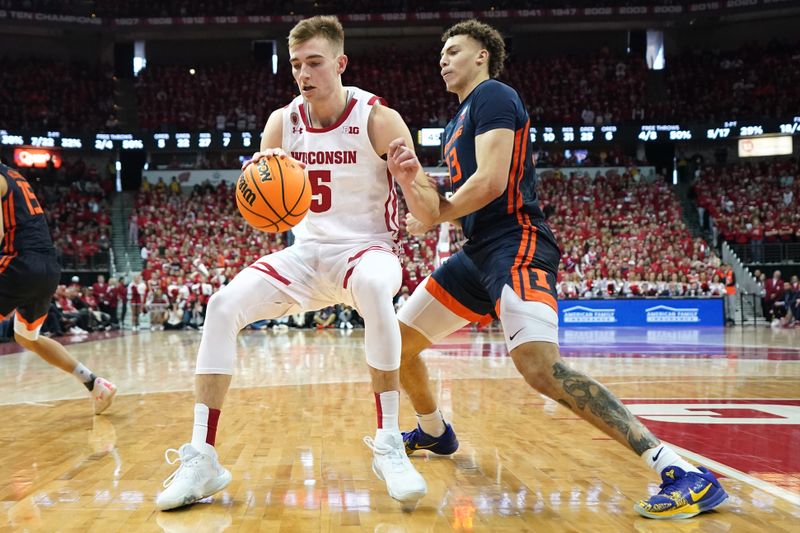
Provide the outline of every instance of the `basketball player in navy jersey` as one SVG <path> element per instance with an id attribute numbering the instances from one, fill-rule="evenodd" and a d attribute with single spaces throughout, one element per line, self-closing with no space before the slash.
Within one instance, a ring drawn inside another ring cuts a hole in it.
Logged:
<path id="1" fill-rule="evenodd" d="M 469 323 L 500 319 L 511 358 L 529 385 L 568 408 L 641 456 L 662 477 L 661 493 L 635 504 L 635 511 L 649 518 L 686 518 L 718 506 L 728 497 L 712 473 L 701 467 L 696 468 L 658 440 L 609 390 L 592 378 L 567 366 L 560 356 L 558 346 L 558 318 L 555 286 L 560 252 L 538 202 L 529 133 L 530 120 L 519 94 L 511 87 L 494 79 L 502 72 L 505 49 L 503 39 L 495 29 L 474 19 L 456 24 L 444 33 L 440 65 L 446 88 L 457 95 L 461 106 L 445 129 L 443 154 L 449 167 L 452 197 L 440 199 L 436 222 L 459 221 L 468 240 L 462 248 L 420 285 L 399 312 L 402 342 L 401 381 L 419 416 L 418 428 L 403 434 L 408 454 L 422 448 L 441 455 L 452 454 L 459 445 L 452 427 L 444 421 L 430 388 L 427 370 L 419 352 Z M 420 166 L 412 151 L 398 140 L 389 152 L 409 174 Z M 409 232 L 422 233 L 431 227 L 408 215 Z"/>
<path id="2" fill-rule="evenodd" d="M 74 359 L 60 343 L 40 335 L 41 326 L 47 316 L 53 294 L 59 282 L 60 270 L 44 213 L 30 185 L 20 173 L 0 163 L 0 196 L 2 200 L 2 210 L 0 214 L 0 237 L 2 241 L 0 252 L 0 321 L 16 310 L 14 328 L 16 342 L 24 348 L 35 353 L 50 364 L 75 376 L 91 393 L 95 414 L 100 414 L 111 405 L 116 389 L 112 383 L 96 375 L 82 364 Z"/>

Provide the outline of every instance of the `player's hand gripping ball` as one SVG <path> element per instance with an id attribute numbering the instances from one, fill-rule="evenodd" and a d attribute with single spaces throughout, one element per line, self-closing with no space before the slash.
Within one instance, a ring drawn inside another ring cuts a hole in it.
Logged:
<path id="1" fill-rule="evenodd" d="M 299 223 L 306 215 L 311 205 L 311 188 L 308 178 L 298 162 L 288 157 L 279 157 L 271 156 L 261 158 L 247 165 L 238 179 L 236 186 L 236 198 L 238 209 L 247 222 L 254 228 L 264 232 L 274 233 L 287 231 Z"/>

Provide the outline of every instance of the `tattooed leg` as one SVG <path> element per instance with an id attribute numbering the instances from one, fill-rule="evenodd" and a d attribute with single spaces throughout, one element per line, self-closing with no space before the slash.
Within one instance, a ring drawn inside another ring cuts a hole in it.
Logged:
<path id="1" fill-rule="evenodd" d="M 639 455 L 645 451 L 658 445 L 659 441 L 607 388 L 592 378 L 567 366 L 561 359 L 556 345 L 542 342 L 530 342 L 513 349 L 511 355 L 517 368 L 529 384 L 538 391 L 557 401 Z"/>

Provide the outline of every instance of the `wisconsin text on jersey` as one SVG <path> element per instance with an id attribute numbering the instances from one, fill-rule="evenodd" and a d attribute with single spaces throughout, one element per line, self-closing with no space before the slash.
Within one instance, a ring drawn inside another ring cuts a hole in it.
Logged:
<path id="1" fill-rule="evenodd" d="M 306 164 L 357 164 L 357 150 L 336 150 L 334 151 L 316 151 L 308 152 L 292 151 L 291 156 L 295 159 Z"/>

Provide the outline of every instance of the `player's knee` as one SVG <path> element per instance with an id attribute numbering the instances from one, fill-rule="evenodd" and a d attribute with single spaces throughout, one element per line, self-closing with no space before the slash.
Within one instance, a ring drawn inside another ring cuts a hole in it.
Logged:
<path id="1" fill-rule="evenodd" d="M 401 338 L 401 364 L 409 364 L 417 360 L 421 351 L 431 345 L 431 342 L 425 337 L 421 333 L 400 321 L 399 323 Z"/>
<path id="2" fill-rule="evenodd" d="M 521 345 L 511 351 L 511 357 L 517 369 L 529 385 L 538 391 L 546 394 L 557 385 L 554 375 L 553 365 L 561 359 L 556 344 L 541 342 L 530 342 Z"/>
<path id="3" fill-rule="evenodd" d="M 362 305 L 366 305 L 371 302 L 384 301 L 391 302 L 394 295 L 390 284 L 376 276 L 366 275 L 362 275 L 353 280 L 353 291 L 356 298 Z"/>
<path id="4" fill-rule="evenodd" d="M 210 324 L 215 324 L 229 322 L 237 322 L 241 310 L 236 298 L 229 294 L 223 289 L 210 297 L 207 308 L 206 315 L 206 322 Z"/>
<path id="5" fill-rule="evenodd" d="M 38 339 L 31 339 L 26 337 L 22 335 L 18 332 L 14 332 L 14 336 L 15 342 L 21 346 L 26 349 L 31 350 L 38 344 Z"/>

